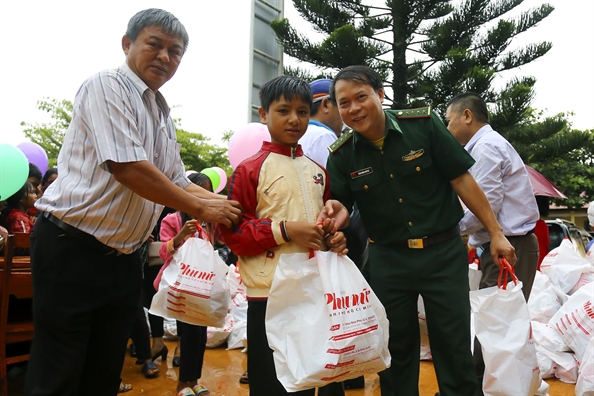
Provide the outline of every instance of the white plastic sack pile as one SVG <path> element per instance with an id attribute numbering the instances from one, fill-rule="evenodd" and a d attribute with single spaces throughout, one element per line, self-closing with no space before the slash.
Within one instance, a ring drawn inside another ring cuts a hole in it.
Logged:
<path id="1" fill-rule="evenodd" d="M 551 282 L 548 276 L 537 270 L 536 274 L 528 303 L 528 308 L 531 320 L 543 323 L 548 323 L 550 319 L 567 300 L 568 296 L 558 287 Z"/>
<path id="2" fill-rule="evenodd" d="M 239 293 L 232 299 L 231 312 L 235 324 L 227 340 L 227 350 L 241 348 L 245 346 L 245 341 L 247 341 L 247 312 L 248 304 L 245 295 Z"/>
<path id="3" fill-rule="evenodd" d="M 584 355 L 583 359 L 579 368 L 579 374 L 576 385 L 575 390 L 575 394 L 581 396 L 594 396 L 594 337 L 589 342 Z"/>
<path id="4" fill-rule="evenodd" d="M 583 258 L 575 251 L 571 242 L 568 238 L 565 238 L 559 246 L 548 253 L 542 262 L 540 268 L 541 272 L 549 276 L 552 283 L 556 285 L 565 293 L 571 295 L 582 286 L 594 280 L 594 268 L 587 259 Z"/>
<path id="5" fill-rule="evenodd" d="M 224 327 L 230 304 L 229 286 L 226 276 L 228 267 L 214 250 L 209 242 L 199 238 L 189 238 L 174 255 L 168 267 L 163 271 L 158 292 L 154 295 L 150 310 L 152 314 L 182 321 L 186 323 L 205 326 Z"/>
<path id="6" fill-rule="evenodd" d="M 389 325 L 384 308 L 353 262 L 332 252 L 316 252 L 314 258 L 309 259 L 307 254 L 298 254 L 281 255 L 274 277 L 268 300 L 266 316 L 266 331 L 270 347 L 274 351 L 273 356 L 278 379 L 288 392 L 293 392 L 323 386 L 332 382 L 341 381 L 384 370 L 390 365 L 390 355 L 388 349 Z"/>
<path id="7" fill-rule="evenodd" d="M 214 348 L 219 346 L 223 344 L 228 338 L 231 332 L 234 327 L 234 323 L 233 316 L 229 313 L 226 317 L 224 326 L 220 327 L 208 326 L 207 329 L 207 337 L 206 348 Z"/>

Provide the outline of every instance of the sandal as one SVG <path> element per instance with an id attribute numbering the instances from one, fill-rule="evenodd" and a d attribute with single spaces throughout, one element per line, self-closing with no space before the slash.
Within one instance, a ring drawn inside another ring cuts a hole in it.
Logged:
<path id="1" fill-rule="evenodd" d="M 195 395 L 199 395 L 205 393 L 203 394 L 208 395 L 209 394 L 209 390 L 207 388 L 200 384 L 197 384 L 197 385 L 192 388 L 194 389 L 192 389 Z"/>
<path id="2" fill-rule="evenodd" d="M 124 393 L 132 390 L 133 388 L 131 384 L 128 384 L 121 382 L 119 388 L 118 393 Z"/>
<path id="3" fill-rule="evenodd" d="M 193 390 L 189 387 L 187 387 L 178 392 L 177 396 L 195 396 L 195 394 Z"/>
<path id="4" fill-rule="evenodd" d="M 248 371 L 247 371 L 243 373 L 240 378 L 239 381 L 241 384 L 248 384 L 249 382 L 248 375 Z"/>

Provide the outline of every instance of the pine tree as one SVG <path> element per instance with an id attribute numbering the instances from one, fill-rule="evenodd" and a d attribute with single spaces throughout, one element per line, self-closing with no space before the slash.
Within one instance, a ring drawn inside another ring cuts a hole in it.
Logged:
<path id="1" fill-rule="evenodd" d="M 296 9 L 304 19 L 311 23 L 313 29 L 325 37 L 321 42 L 314 42 L 291 26 L 287 19 L 274 21 L 271 25 L 286 53 L 300 61 L 311 64 L 327 74 L 353 64 L 365 64 L 377 70 L 385 80 L 387 99 L 392 102 L 392 109 L 431 105 L 444 115 L 447 102 L 456 94 L 467 91 L 474 91 L 490 102 L 497 102 L 500 97 L 508 96 L 516 91 L 513 83 L 498 91 L 493 88 L 493 79 L 498 73 L 524 65 L 544 55 L 551 47 L 551 43 L 543 42 L 514 49 L 508 48 L 516 36 L 535 26 L 553 11 L 553 7 L 545 4 L 516 16 L 507 15 L 524 0 L 464 0 L 457 2 L 450 0 L 386 0 L 385 5 L 379 6 L 368 0 L 364 5 L 363 0 L 292 0 Z M 523 78 L 514 82 L 532 88 L 535 79 Z M 530 103 L 511 102 L 526 110 Z M 295 74 L 295 69 L 285 71 Z"/>

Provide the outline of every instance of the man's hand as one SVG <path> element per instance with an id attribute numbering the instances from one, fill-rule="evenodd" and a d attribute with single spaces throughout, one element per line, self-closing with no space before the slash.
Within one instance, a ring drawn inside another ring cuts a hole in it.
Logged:
<path id="1" fill-rule="evenodd" d="M 207 222 L 214 223 L 221 223 L 231 229 L 234 224 L 238 224 L 241 218 L 242 212 L 241 205 L 236 201 L 221 199 L 199 199 L 199 205 L 195 211 L 195 217 Z"/>
<path id="2" fill-rule="evenodd" d="M 494 261 L 499 268 L 501 265 L 499 258 L 501 257 L 505 257 L 511 266 L 515 266 L 517 260 L 515 252 L 515 248 L 511 245 L 507 239 L 502 233 L 500 233 L 491 236 L 490 250 Z"/>
<path id="3" fill-rule="evenodd" d="M 331 251 L 339 254 L 339 256 L 343 256 L 348 253 L 347 244 L 347 240 L 343 232 L 338 231 L 333 235 L 326 235 L 326 241 L 327 245 Z"/>
<path id="4" fill-rule="evenodd" d="M 321 250 L 324 245 L 324 232 L 321 226 L 314 223 L 306 222 L 286 222 L 285 225 L 287 234 L 291 241 L 302 247 L 317 250 Z"/>
<path id="5" fill-rule="evenodd" d="M 333 219 L 335 223 L 334 226 L 334 230 L 341 229 L 345 227 L 349 224 L 350 218 L 348 211 L 339 201 L 335 200 L 329 200 L 325 203 L 324 207 L 318 216 L 317 221 L 319 223 L 324 223 L 328 219 Z"/>

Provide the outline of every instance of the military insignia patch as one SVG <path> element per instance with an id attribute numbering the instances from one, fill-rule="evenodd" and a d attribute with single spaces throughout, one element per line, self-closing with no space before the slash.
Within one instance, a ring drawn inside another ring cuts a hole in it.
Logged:
<path id="1" fill-rule="evenodd" d="M 410 153 L 407 154 L 402 157 L 402 160 L 405 162 L 411 161 L 420 157 L 424 154 L 424 149 L 420 149 L 415 151 L 411 150 Z"/>
<path id="2" fill-rule="evenodd" d="M 431 109 L 429 105 L 428 107 L 424 107 L 411 109 L 400 110 L 396 111 L 396 115 L 398 119 L 421 118 L 429 118 L 431 114 Z"/>
<path id="3" fill-rule="evenodd" d="M 328 147 L 328 150 L 332 153 L 336 152 L 337 150 L 353 136 L 353 131 L 351 128 L 350 130 L 344 133 L 333 143 Z"/>
<path id="4" fill-rule="evenodd" d="M 368 167 L 357 171 L 351 172 L 351 178 L 354 179 L 371 174 L 373 173 L 373 169 L 370 167 Z"/>

